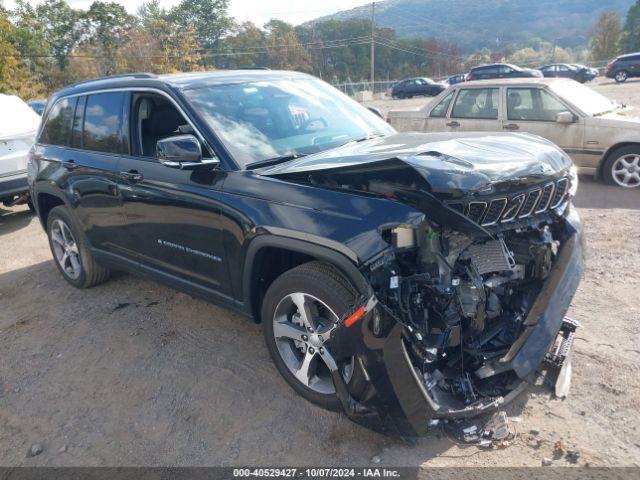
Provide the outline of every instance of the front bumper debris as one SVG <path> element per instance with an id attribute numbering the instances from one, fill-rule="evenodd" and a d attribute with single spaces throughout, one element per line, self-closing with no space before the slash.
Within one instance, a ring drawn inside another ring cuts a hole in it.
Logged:
<path id="1" fill-rule="evenodd" d="M 427 390 L 423 379 L 410 360 L 407 328 L 394 320 L 391 313 L 381 304 L 363 317 L 353 328 L 337 328 L 332 344 L 332 354 L 338 359 L 355 355 L 371 385 L 369 392 L 357 400 L 351 397 L 347 386 L 339 374 L 333 375 L 336 390 L 348 417 L 355 422 L 382 433 L 407 438 L 425 435 L 435 420 L 467 418 L 495 410 L 510 402 L 526 389 L 527 384 L 535 380 L 535 372 L 545 359 L 559 369 L 559 393 L 566 394 L 571 369 L 570 358 L 574 327 L 572 322 L 565 320 L 565 314 L 577 289 L 584 267 L 581 227 L 577 214 L 570 212 L 565 219 L 565 238 L 547 279 L 524 322 L 525 328 L 507 353 L 499 361 L 515 372 L 520 380 L 518 385 L 505 396 L 486 401 L 480 401 L 456 410 L 440 403 Z M 387 331 L 377 331 L 375 324 L 392 325 Z"/>

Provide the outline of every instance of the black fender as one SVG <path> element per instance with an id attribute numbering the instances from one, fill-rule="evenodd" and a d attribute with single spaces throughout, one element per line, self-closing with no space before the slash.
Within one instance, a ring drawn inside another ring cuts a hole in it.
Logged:
<path id="1" fill-rule="evenodd" d="M 321 243 L 268 233 L 255 236 L 250 242 L 246 251 L 242 277 L 242 296 L 246 311 L 251 314 L 252 300 L 252 294 L 251 287 L 256 254 L 263 248 L 272 247 L 280 248 L 307 255 L 332 265 L 342 273 L 360 295 L 367 298 L 372 295 L 372 290 L 368 282 L 352 260 L 343 253 Z M 352 251 L 353 258 L 358 258 Z M 347 249 L 343 245 L 341 249 Z"/>

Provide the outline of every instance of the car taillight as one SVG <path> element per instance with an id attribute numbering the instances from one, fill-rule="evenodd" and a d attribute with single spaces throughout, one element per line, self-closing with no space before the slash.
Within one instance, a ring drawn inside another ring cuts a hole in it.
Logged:
<path id="1" fill-rule="evenodd" d="M 607 67 L 609 70 L 613 68 L 614 62 L 613 60 L 611 63 L 610 61 L 607 65 Z"/>
<path id="2" fill-rule="evenodd" d="M 472 80 L 472 76 L 470 72 L 466 75 L 465 80 L 466 81 L 470 81 Z"/>

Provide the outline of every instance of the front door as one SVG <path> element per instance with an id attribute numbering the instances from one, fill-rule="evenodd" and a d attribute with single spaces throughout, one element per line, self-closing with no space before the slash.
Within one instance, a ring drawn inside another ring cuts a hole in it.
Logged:
<path id="1" fill-rule="evenodd" d="M 139 93 L 131 96 L 131 123 L 132 155 L 121 160 L 119 187 L 123 198 L 128 234 L 125 256 L 169 277 L 196 284 L 217 295 L 228 298 L 232 293 L 229 285 L 226 260 L 223 247 L 219 193 L 224 177 L 224 171 L 194 171 L 175 169 L 163 165 L 155 158 L 156 142 L 161 139 L 187 133 L 195 133 L 192 126 L 170 99 L 161 94 Z"/>
<path id="2" fill-rule="evenodd" d="M 574 114 L 575 121 L 571 123 L 556 123 L 556 117 L 558 113 L 569 111 L 573 113 L 570 108 L 545 89 L 537 87 L 508 87 L 506 91 L 506 118 L 503 122 L 504 131 L 523 132 L 538 135 L 551 141 L 567 152 L 578 165 L 585 160 L 583 151 L 584 135 L 584 120 L 579 116 Z"/>

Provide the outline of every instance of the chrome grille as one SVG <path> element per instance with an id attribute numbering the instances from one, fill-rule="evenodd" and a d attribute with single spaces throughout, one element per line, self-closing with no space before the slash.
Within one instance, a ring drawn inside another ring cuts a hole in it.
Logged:
<path id="1" fill-rule="evenodd" d="M 462 213 L 475 222 L 486 227 L 495 225 L 499 223 L 506 223 L 527 218 L 535 214 L 542 214 L 550 209 L 554 209 L 566 201 L 570 186 L 569 179 L 565 177 L 553 182 L 504 197 L 492 198 L 486 201 L 480 200 L 474 200 L 467 203 L 459 200 L 448 203 L 448 206 Z"/>
<path id="2" fill-rule="evenodd" d="M 483 219 L 482 224 L 484 226 L 488 226 L 496 224 L 499 220 L 507 204 L 507 198 L 500 198 L 498 199 L 492 200 Z"/>

